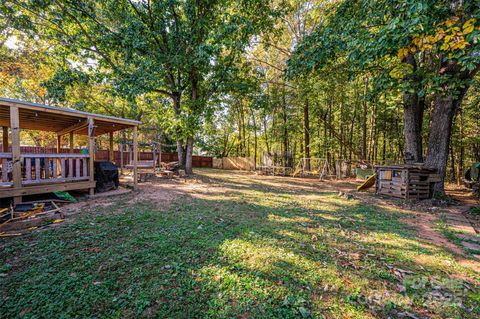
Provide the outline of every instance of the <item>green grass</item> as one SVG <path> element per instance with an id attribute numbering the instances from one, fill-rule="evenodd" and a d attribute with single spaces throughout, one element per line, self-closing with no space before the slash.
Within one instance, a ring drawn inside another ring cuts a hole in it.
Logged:
<path id="1" fill-rule="evenodd" d="M 196 192 L 182 191 L 176 202 L 163 206 L 159 203 L 130 204 L 131 196 L 119 197 L 113 206 L 97 206 L 78 214 L 74 222 L 19 238 L 4 240 L 0 258 L 1 286 L 0 318 L 65 318 L 78 317 L 101 318 L 148 317 L 173 318 L 343 318 L 395 317 L 406 311 L 421 317 L 478 318 L 480 298 L 478 273 L 459 265 L 451 254 L 442 247 L 426 244 L 418 239 L 415 230 L 400 221 L 407 214 L 391 208 L 383 208 L 338 196 L 337 192 L 297 179 L 284 179 L 282 183 L 269 179 L 260 179 L 245 175 L 204 169 L 198 177 L 201 186 Z"/>
<path id="2" fill-rule="evenodd" d="M 477 255 L 480 254 L 480 251 L 468 249 L 461 244 L 464 242 L 468 242 L 477 243 L 479 242 L 475 240 L 471 240 L 467 238 L 462 238 L 461 235 L 471 235 L 471 234 L 456 230 L 450 226 L 444 215 L 436 221 L 436 226 L 437 230 L 443 234 L 447 238 L 452 242 L 456 244 L 457 246 L 462 247 L 467 256 L 473 259 L 473 255 Z"/>

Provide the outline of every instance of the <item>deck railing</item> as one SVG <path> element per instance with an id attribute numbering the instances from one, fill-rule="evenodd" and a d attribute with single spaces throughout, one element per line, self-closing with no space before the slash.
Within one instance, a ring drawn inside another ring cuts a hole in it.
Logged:
<path id="1" fill-rule="evenodd" d="M 12 153 L 6 152 L 2 152 L 0 153 L 1 165 L 1 181 L 0 186 L 12 186 L 13 184 L 12 180 L 11 179 L 11 169 Z"/>
<path id="2" fill-rule="evenodd" d="M 90 176 L 88 161 L 90 160 L 89 154 L 56 153 L 48 154 L 23 153 L 20 157 L 22 168 L 22 185 L 32 185 L 54 183 L 89 180 Z M 2 165 L 1 174 L 2 180 L 0 186 L 13 186 L 11 170 L 12 153 L 0 153 L 0 157 Z"/>

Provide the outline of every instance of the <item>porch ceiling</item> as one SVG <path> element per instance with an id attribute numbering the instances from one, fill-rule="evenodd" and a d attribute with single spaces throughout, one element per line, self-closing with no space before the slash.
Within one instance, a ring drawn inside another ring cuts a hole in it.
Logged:
<path id="1" fill-rule="evenodd" d="M 88 129 L 85 121 L 90 117 L 94 119 L 95 127 L 95 135 L 99 135 L 137 126 L 142 122 L 91 113 L 64 108 L 58 108 L 39 104 L 31 103 L 15 100 L 0 98 L 0 126 L 5 126 L 10 127 L 10 107 L 16 105 L 19 109 L 20 128 L 61 133 L 66 133 L 72 130 L 75 134 L 88 135 Z"/>

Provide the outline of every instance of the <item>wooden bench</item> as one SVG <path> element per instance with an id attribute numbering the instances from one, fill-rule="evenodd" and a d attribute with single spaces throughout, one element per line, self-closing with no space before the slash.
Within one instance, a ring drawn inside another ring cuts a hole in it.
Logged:
<path id="1" fill-rule="evenodd" d="M 153 160 L 145 160 L 141 161 L 137 161 L 137 169 L 152 169 L 156 166 L 153 164 L 155 164 Z M 129 169 L 133 169 L 134 167 L 133 162 L 124 166 Z"/>

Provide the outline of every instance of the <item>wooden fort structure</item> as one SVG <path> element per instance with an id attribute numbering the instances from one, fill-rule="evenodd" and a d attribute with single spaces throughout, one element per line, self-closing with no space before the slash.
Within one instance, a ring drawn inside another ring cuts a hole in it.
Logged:
<path id="1" fill-rule="evenodd" d="M 432 187 L 432 183 L 439 181 L 439 177 L 435 170 L 429 169 L 419 165 L 393 165 L 389 166 L 376 166 L 376 194 L 385 195 L 405 199 L 414 199 L 419 200 L 431 198 L 433 196 Z"/>
<path id="2" fill-rule="evenodd" d="M 139 121 L 96 114 L 65 108 L 61 108 L 15 100 L 0 98 L 0 126 L 2 126 L 2 152 L 0 152 L 1 173 L 0 190 L 0 198 L 13 197 L 15 203 L 21 202 L 22 196 L 61 191 L 88 189 L 92 195 L 95 187 L 94 173 L 95 139 L 98 135 L 109 134 L 109 159 L 113 160 L 113 132 L 129 129 L 133 130 L 133 177 L 134 185 L 137 186 L 137 169 L 138 153 L 137 146 Z M 35 130 L 53 132 L 57 135 L 57 153 L 21 153 L 21 130 Z M 74 135 L 83 135 L 88 137 L 87 153 L 81 154 L 74 152 Z M 61 149 L 62 140 L 65 136 L 69 136 L 69 150 Z"/>

